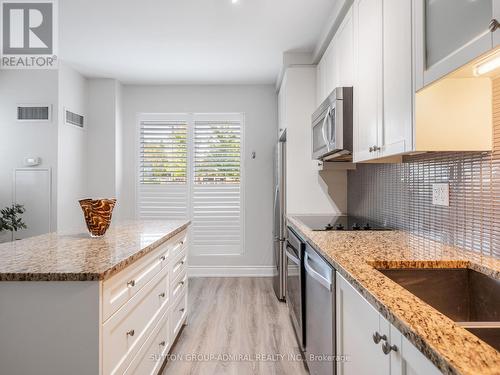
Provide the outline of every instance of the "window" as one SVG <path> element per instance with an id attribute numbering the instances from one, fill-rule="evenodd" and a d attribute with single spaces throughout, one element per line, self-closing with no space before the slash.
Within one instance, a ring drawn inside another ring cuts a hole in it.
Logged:
<path id="1" fill-rule="evenodd" d="M 196 255 L 216 256 L 221 255 L 238 255 L 242 253 L 243 215 L 242 203 L 243 193 L 241 184 L 243 179 L 241 162 L 243 118 L 243 114 L 188 114 L 142 115 L 140 122 L 138 209 L 138 217 L 144 219 L 163 219 L 190 218 L 192 222 L 191 231 L 191 251 Z"/>
<path id="2" fill-rule="evenodd" d="M 187 217 L 189 212 L 188 201 L 188 124 L 187 119 L 168 116 L 144 115 L 139 124 L 139 171 L 138 178 L 139 182 L 138 191 L 138 217 L 144 219 L 183 219 Z"/>
<path id="3" fill-rule="evenodd" d="M 241 235 L 243 222 L 242 217 L 241 168 L 241 139 L 242 115 L 195 115 L 194 142 L 194 178 L 192 192 L 192 205 L 193 249 L 200 255 L 236 255 L 241 254 L 242 248 Z"/>
<path id="4" fill-rule="evenodd" d="M 240 130 L 241 126 L 240 122 L 230 121 L 225 122 L 221 121 L 217 122 L 213 121 L 195 121 L 195 127 L 194 146 L 195 150 L 194 163 L 195 170 L 194 175 L 195 184 L 227 184 L 240 182 L 240 143 L 241 137 Z"/>
<path id="5" fill-rule="evenodd" d="M 140 126 L 140 183 L 146 184 L 187 183 L 187 123 L 180 121 L 141 121 Z"/>

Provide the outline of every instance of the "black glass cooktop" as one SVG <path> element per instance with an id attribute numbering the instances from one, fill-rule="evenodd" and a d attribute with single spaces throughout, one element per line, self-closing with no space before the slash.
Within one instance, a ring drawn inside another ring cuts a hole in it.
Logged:
<path id="1" fill-rule="evenodd" d="M 385 230 L 391 230 L 391 228 L 381 225 L 373 221 L 358 217 L 346 215 L 332 216 L 310 215 L 306 215 L 302 216 L 295 216 L 299 220 L 310 229 L 314 231 L 343 230 L 347 231 L 358 230 L 372 230 L 376 231 Z"/>

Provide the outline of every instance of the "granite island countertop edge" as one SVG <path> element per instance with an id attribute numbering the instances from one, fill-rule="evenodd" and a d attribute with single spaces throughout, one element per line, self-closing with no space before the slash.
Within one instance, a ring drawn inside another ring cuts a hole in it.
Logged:
<path id="1" fill-rule="evenodd" d="M 14 272 L 4 272 L 0 270 L 0 282 L 17 281 L 104 281 L 108 279 L 162 245 L 170 239 L 185 230 L 191 223 L 189 220 L 176 221 L 175 228 L 166 231 L 164 235 L 143 247 L 137 246 L 138 250 L 126 256 L 115 263 L 106 266 L 102 269 L 88 272 L 86 271 L 76 271 L 38 272 L 30 272 L 30 270 L 21 270 Z M 52 233 L 48 235 L 57 235 Z M 161 221 L 164 222 L 171 222 L 169 221 Z M 91 242 L 93 239 L 89 239 Z"/>

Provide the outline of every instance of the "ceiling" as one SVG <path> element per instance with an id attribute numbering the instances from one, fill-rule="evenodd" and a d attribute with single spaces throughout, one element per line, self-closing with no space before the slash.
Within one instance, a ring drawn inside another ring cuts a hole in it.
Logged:
<path id="1" fill-rule="evenodd" d="M 60 32 L 59 51 L 60 58 L 88 76 L 116 78 L 125 83 L 272 83 L 276 80 L 282 61 L 282 53 L 286 51 L 312 51 L 333 9 L 336 0 L 240 0 L 234 5 L 231 0 L 65 0 L 59 2 L 59 28 Z"/>

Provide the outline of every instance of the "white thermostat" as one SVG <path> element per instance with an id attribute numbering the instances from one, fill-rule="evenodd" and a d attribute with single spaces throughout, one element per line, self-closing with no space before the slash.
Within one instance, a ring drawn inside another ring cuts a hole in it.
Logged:
<path id="1" fill-rule="evenodd" d="M 37 166 L 41 164 L 41 158 L 39 157 L 27 157 L 25 158 L 24 159 L 24 165 L 28 167 L 30 167 Z"/>

